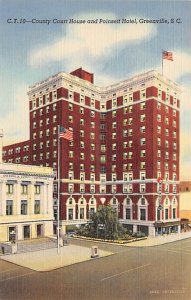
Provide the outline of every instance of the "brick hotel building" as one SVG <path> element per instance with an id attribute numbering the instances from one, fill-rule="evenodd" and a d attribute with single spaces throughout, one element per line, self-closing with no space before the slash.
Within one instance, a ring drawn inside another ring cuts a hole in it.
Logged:
<path id="1" fill-rule="evenodd" d="M 5 162 L 23 163 L 53 167 L 56 175 L 58 160 L 58 125 L 73 131 L 73 142 L 60 138 L 60 211 L 61 225 L 64 229 L 66 224 L 85 224 L 94 210 L 101 204 L 109 204 L 117 209 L 120 222 L 133 232 L 140 231 L 152 236 L 163 233 L 177 232 L 180 227 L 179 220 L 179 115 L 180 103 L 179 99 L 181 90 L 177 84 L 165 78 L 156 71 L 152 71 L 132 77 L 132 78 L 107 87 L 99 87 L 94 84 L 94 75 L 80 68 L 69 74 L 59 73 L 30 87 L 29 91 L 30 137 L 29 141 L 4 147 L 3 156 Z M 54 190 L 55 206 L 57 197 L 57 182 L 55 179 Z M 157 178 L 162 178 L 162 183 L 158 183 Z M 56 205 L 54 209 L 56 215 Z"/>

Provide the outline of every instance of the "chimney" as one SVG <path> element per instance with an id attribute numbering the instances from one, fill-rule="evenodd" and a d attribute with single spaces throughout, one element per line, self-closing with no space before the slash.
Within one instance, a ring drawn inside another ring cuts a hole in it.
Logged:
<path id="1" fill-rule="evenodd" d="M 2 163 L 2 152 L 3 142 L 3 138 L 4 134 L 3 133 L 3 129 L 0 129 L 0 163 Z"/>

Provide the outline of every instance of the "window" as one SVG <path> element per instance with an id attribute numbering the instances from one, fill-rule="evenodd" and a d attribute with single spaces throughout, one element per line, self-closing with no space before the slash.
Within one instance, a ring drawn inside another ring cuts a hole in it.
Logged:
<path id="1" fill-rule="evenodd" d="M 91 128 L 95 128 L 95 122 L 92 122 L 90 124 L 91 125 Z M 102 124 L 100 126 L 101 129 L 105 129 L 105 124 Z M 102 128 L 101 127 L 102 127 Z"/>
<path id="2" fill-rule="evenodd" d="M 133 123 L 133 118 L 129 118 L 128 121 L 128 125 L 132 125 Z"/>
<path id="3" fill-rule="evenodd" d="M 173 219 L 176 219 L 176 208 L 173 208 L 172 213 Z"/>
<path id="4" fill-rule="evenodd" d="M 95 135 L 92 131 L 90 134 L 90 139 L 95 139 Z"/>
<path id="5" fill-rule="evenodd" d="M 132 139 L 131 141 L 130 139 L 128 144 L 130 148 L 132 147 L 133 143 Z"/>
<path id="6" fill-rule="evenodd" d="M 143 110 L 146 108 L 146 104 L 147 103 L 143 102 L 141 103 L 140 104 L 140 109 Z"/>
<path id="7" fill-rule="evenodd" d="M 165 184 L 165 193 L 169 193 L 169 184 Z"/>
<path id="8" fill-rule="evenodd" d="M 57 107 L 57 104 L 55 102 L 53 105 L 53 111 L 56 111 Z"/>
<path id="9" fill-rule="evenodd" d="M 159 114 L 157 114 L 157 121 L 160 122 L 161 122 L 161 115 Z"/>
<path id="10" fill-rule="evenodd" d="M 13 200 L 6 200 L 6 215 L 13 215 Z"/>
<path id="11" fill-rule="evenodd" d="M 71 91 L 69 91 L 69 99 L 72 100 L 73 100 L 73 92 Z"/>
<path id="12" fill-rule="evenodd" d="M 126 149 L 128 144 L 126 143 L 128 142 L 124 142 L 123 144 L 123 148 Z"/>
<path id="13" fill-rule="evenodd" d="M 69 115 L 68 120 L 70 123 L 73 123 L 73 116 Z"/>
<path id="14" fill-rule="evenodd" d="M 145 114 L 142 114 L 140 117 L 140 121 L 143 122 L 144 122 L 146 117 Z"/>
<path id="15" fill-rule="evenodd" d="M 176 127 L 176 122 L 177 121 L 173 120 L 173 127 Z"/>
<path id="16" fill-rule="evenodd" d="M 128 120 L 126 119 L 123 120 L 123 125 L 126 126 L 128 124 Z"/>
<path id="17" fill-rule="evenodd" d="M 130 208 L 126 208 L 126 219 L 129 220 L 131 219 L 131 209 Z"/>
<path id="18" fill-rule="evenodd" d="M 116 128 L 116 122 L 113 122 L 112 124 L 112 128 Z"/>
<path id="19" fill-rule="evenodd" d="M 69 107 L 68 107 L 70 111 L 73 111 L 73 104 L 69 103 Z"/>
<path id="20" fill-rule="evenodd" d="M 69 193 L 73 193 L 74 189 L 74 185 L 73 184 L 69 184 L 68 187 L 68 191 Z"/>
<path id="21" fill-rule="evenodd" d="M 165 220 L 168 220 L 169 216 L 168 218 L 169 212 L 168 208 L 165 208 Z"/>
<path id="22" fill-rule="evenodd" d="M 144 184 L 140 184 L 140 191 L 141 193 L 145 193 L 146 189 L 146 185 Z M 144 203 L 143 205 L 145 205 Z"/>
<path id="23" fill-rule="evenodd" d="M 90 115 L 92 116 L 90 117 L 95 117 L 95 112 L 93 111 L 91 111 Z"/>
<path id="24" fill-rule="evenodd" d="M 105 163 L 106 161 L 106 156 L 105 155 L 101 155 L 100 160 L 101 163 Z"/>
<path id="25" fill-rule="evenodd" d="M 68 212 L 69 220 L 73 220 L 73 207 L 72 209 L 68 209 Z"/>
<path id="26" fill-rule="evenodd" d="M 173 153 L 173 160 L 176 160 L 176 153 Z"/>
<path id="27" fill-rule="evenodd" d="M 21 200 L 21 215 L 27 215 L 27 200 Z"/>
<path id="28" fill-rule="evenodd" d="M 141 180 L 145 180 L 146 176 L 146 173 L 144 172 L 140 172 L 140 178 Z"/>
<path id="29" fill-rule="evenodd" d="M 85 99 L 84 95 L 81 94 L 80 97 L 80 103 L 84 104 L 84 99 Z"/>
<path id="30" fill-rule="evenodd" d="M 23 194 L 27 194 L 28 192 L 28 186 L 26 185 L 21 185 L 21 193 Z"/>
<path id="31" fill-rule="evenodd" d="M 145 133 L 145 126 L 141 126 L 140 128 L 140 132 L 143 133 Z"/>
<path id="32" fill-rule="evenodd" d="M 34 209 L 34 214 L 40 214 L 40 200 L 35 200 Z"/>
<path id="33" fill-rule="evenodd" d="M 80 193 L 84 193 L 85 191 L 85 185 L 84 184 L 80 184 Z"/>
<path id="34" fill-rule="evenodd" d="M 112 112 L 112 117 L 116 117 L 116 110 L 115 110 L 113 111 Z"/>
<path id="35" fill-rule="evenodd" d="M 112 161 L 115 161 L 116 159 L 116 154 L 112 155 Z"/>
<path id="36" fill-rule="evenodd" d="M 132 163 L 129 163 L 128 166 L 128 170 L 132 170 L 132 165 L 133 167 Z"/>
<path id="37" fill-rule="evenodd" d="M 123 130 L 123 137 L 127 137 L 127 130 L 125 130 L 127 129 Z"/>
<path id="38" fill-rule="evenodd" d="M 128 129 L 128 136 L 132 136 L 133 134 L 133 130 L 132 129 Z"/>
<path id="39" fill-rule="evenodd" d="M 141 169 L 145 169 L 145 162 L 140 162 L 140 167 Z"/>
<path id="40" fill-rule="evenodd" d="M 9 194 L 13 194 L 14 189 L 12 188 L 14 187 L 13 184 L 7 184 L 6 186 L 8 195 Z"/>
<path id="41" fill-rule="evenodd" d="M 80 121 L 80 125 L 84 125 L 84 119 L 81 118 Z"/>
<path id="42" fill-rule="evenodd" d="M 141 145 L 145 145 L 146 141 L 146 139 L 145 138 L 141 138 L 140 143 Z"/>
<path id="43" fill-rule="evenodd" d="M 140 210 L 140 220 L 141 220 L 145 221 L 146 219 L 146 209 L 142 208 Z"/>
<path id="44" fill-rule="evenodd" d="M 117 106 L 117 102 L 116 99 L 112 99 L 112 107 L 116 107 Z"/>
<path id="45" fill-rule="evenodd" d="M 112 133 L 112 139 L 116 139 L 116 133 Z"/>
<path id="46" fill-rule="evenodd" d="M 80 130 L 80 137 L 84 137 L 84 130 Z"/>

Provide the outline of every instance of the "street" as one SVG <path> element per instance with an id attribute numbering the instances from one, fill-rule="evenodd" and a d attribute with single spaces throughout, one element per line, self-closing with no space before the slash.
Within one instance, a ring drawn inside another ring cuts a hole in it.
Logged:
<path id="1" fill-rule="evenodd" d="M 159 246 L 141 248 L 118 246 L 98 243 L 100 249 L 112 251 L 113 255 L 72 265 L 49 272 L 38 272 L 9 263 L 0 259 L 0 300 L 27 299 L 41 299 L 90 300 L 94 299 L 105 300 L 127 299 L 132 300 L 166 299 L 181 300 L 186 300 L 191 299 L 191 239 L 184 240 Z M 81 245 L 90 247 L 92 243 L 83 241 L 71 240 L 71 244 Z"/>

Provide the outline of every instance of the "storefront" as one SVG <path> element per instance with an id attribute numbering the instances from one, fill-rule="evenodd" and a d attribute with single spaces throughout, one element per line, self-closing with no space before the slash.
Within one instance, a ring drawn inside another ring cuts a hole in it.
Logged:
<path id="1" fill-rule="evenodd" d="M 178 233 L 179 231 L 180 225 L 180 221 L 176 221 L 178 222 L 165 222 L 167 223 L 161 222 L 157 222 L 154 224 L 155 228 L 155 234 L 156 236 L 161 235 L 167 234 Z"/>

